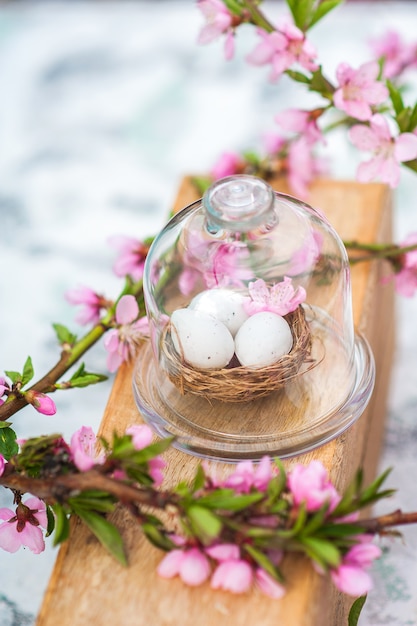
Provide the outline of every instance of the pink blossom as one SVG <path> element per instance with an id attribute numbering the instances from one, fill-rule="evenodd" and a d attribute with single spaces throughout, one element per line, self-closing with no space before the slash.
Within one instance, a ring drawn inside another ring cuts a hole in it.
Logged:
<path id="1" fill-rule="evenodd" d="M 238 546 L 234 544 L 216 544 L 205 549 L 206 554 L 208 554 L 211 558 L 220 562 L 232 560 L 238 560 L 240 556 L 240 550 Z"/>
<path id="2" fill-rule="evenodd" d="M 2 398 L 2 396 L 7 395 L 10 389 L 10 386 L 4 377 L 0 377 L 0 407 L 5 402 Z"/>
<path id="3" fill-rule="evenodd" d="M 54 415 L 56 412 L 56 406 L 52 399 L 48 395 L 36 391 L 30 390 L 24 393 L 25 399 L 40 413 L 46 415 Z"/>
<path id="4" fill-rule="evenodd" d="M 225 479 L 223 486 L 225 487 L 234 489 L 236 493 L 248 493 L 253 488 L 263 491 L 267 489 L 269 483 L 273 476 L 272 464 L 270 459 L 268 456 L 264 456 L 256 467 L 252 461 L 242 461 L 238 463 L 235 471 Z"/>
<path id="5" fill-rule="evenodd" d="M 357 179 L 361 182 L 369 182 L 377 178 L 394 188 L 398 185 L 400 177 L 400 163 L 411 160 L 417 157 L 417 136 L 412 133 L 403 133 L 396 137 L 392 137 L 387 120 L 381 114 L 375 114 L 370 120 L 370 125 L 354 125 L 349 132 L 350 141 L 360 150 L 372 152 L 374 157 L 368 161 L 360 164 L 357 173 Z"/>
<path id="6" fill-rule="evenodd" d="M 218 159 L 211 169 L 210 174 L 213 179 L 216 180 L 239 173 L 241 169 L 243 164 L 240 155 L 234 152 L 223 152 Z"/>
<path id="7" fill-rule="evenodd" d="M 295 195 L 301 198 L 307 198 L 309 190 L 308 187 L 316 176 L 322 174 L 326 171 L 326 165 L 325 161 L 314 156 L 313 150 L 313 146 L 304 135 L 299 137 L 289 143 L 288 153 L 286 165 L 289 184 Z"/>
<path id="8" fill-rule="evenodd" d="M 139 308 L 136 300 L 133 295 L 124 295 L 120 299 L 116 306 L 116 311 L 115 316 L 118 327 L 109 331 L 105 337 L 104 341 L 104 345 L 109 354 L 107 360 L 107 366 L 110 372 L 115 372 L 122 363 L 135 355 L 139 343 L 148 331 L 148 325 L 147 318 L 137 319 L 139 312 Z"/>
<path id="9" fill-rule="evenodd" d="M 308 142 L 313 144 L 323 140 L 323 135 L 317 124 L 317 118 L 316 111 L 312 111 L 296 109 L 288 109 L 281 112 L 275 116 L 275 120 L 284 130 L 304 135 Z"/>
<path id="10" fill-rule="evenodd" d="M 306 291 L 301 285 L 294 289 L 291 278 L 285 276 L 283 280 L 269 288 L 264 280 L 260 279 L 250 283 L 248 288 L 251 300 L 244 303 L 245 310 L 250 315 L 263 311 L 269 311 L 277 314 L 283 316 L 295 310 L 306 298 Z"/>
<path id="11" fill-rule="evenodd" d="M 285 593 L 285 587 L 269 575 L 266 571 L 261 568 L 257 568 L 255 572 L 255 580 L 257 585 L 262 593 L 274 599 L 280 599 Z"/>
<path id="12" fill-rule="evenodd" d="M 263 142 L 266 153 L 270 155 L 277 155 L 281 156 L 281 153 L 285 151 L 288 140 L 282 136 L 275 133 L 266 133 L 263 138 Z"/>
<path id="13" fill-rule="evenodd" d="M 198 40 L 198 44 L 206 44 L 211 42 L 223 34 L 226 33 L 225 50 L 225 56 L 226 60 L 230 60 L 234 54 L 234 38 L 233 25 L 234 17 L 221 0 L 198 0 L 197 6 L 202 12 L 207 21 L 199 33 Z"/>
<path id="14" fill-rule="evenodd" d="M 131 435 L 133 445 L 136 450 L 141 450 L 151 444 L 153 439 L 153 434 L 151 429 L 145 424 L 133 425 L 126 429 L 126 434 Z M 159 486 L 163 481 L 164 476 L 162 472 L 166 465 L 166 462 L 159 456 L 156 457 L 148 461 L 149 469 L 149 474 L 153 480 L 155 486 Z"/>
<path id="15" fill-rule="evenodd" d="M 250 280 L 253 276 L 253 271 L 250 264 L 250 256 L 247 247 L 239 242 L 232 243 L 222 243 L 215 247 L 213 245 L 211 257 L 209 260 L 209 267 L 204 274 L 205 283 L 208 288 L 234 286 L 242 286 L 242 281 Z"/>
<path id="16" fill-rule="evenodd" d="M 198 586 L 207 580 L 210 574 L 210 564 L 208 559 L 205 554 L 201 552 L 198 548 L 193 548 L 184 550 L 177 549 L 173 550 L 166 555 L 159 564 L 157 570 L 158 574 L 163 578 L 172 578 L 178 575 L 184 583 L 190 586 Z"/>
<path id="17" fill-rule="evenodd" d="M 396 269 L 396 273 L 389 277 L 388 280 L 394 278 L 396 291 L 401 295 L 405 297 L 411 297 L 417 292 L 417 249 L 404 253 L 398 260 L 400 265 L 400 269 Z M 401 248 L 417 245 L 417 233 L 411 233 L 400 245 Z"/>
<path id="18" fill-rule="evenodd" d="M 307 511 L 311 512 L 320 509 L 325 503 L 329 503 L 329 512 L 333 511 L 340 500 L 340 496 L 333 485 L 330 481 L 326 470 L 320 461 L 313 461 L 307 466 L 297 464 L 288 475 L 288 486 L 292 494 L 295 505 L 300 505 L 304 503 Z"/>
<path id="19" fill-rule="evenodd" d="M 113 267 L 114 273 L 120 277 L 124 277 L 128 275 L 132 277 L 135 282 L 142 278 L 144 266 L 149 247 L 147 243 L 131 237 L 120 235 L 109 237 L 108 241 L 111 246 L 118 250 L 119 255 Z"/>
<path id="20" fill-rule="evenodd" d="M 334 583 L 339 590 L 351 596 L 359 596 L 367 594 L 372 589 L 372 579 L 365 570 L 370 567 L 374 560 L 381 556 L 381 552 L 380 548 L 370 542 L 371 537 L 363 536 L 362 542 L 353 546 L 343 558 L 341 565 L 331 571 L 331 577 Z"/>
<path id="21" fill-rule="evenodd" d="M 378 63 L 373 61 L 361 65 L 357 71 L 346 63 L 341 63 L 338 67 L 336 73 L 339 84 L 339 88 L 335 92 L 333 97 L 334 105 L 338 108 L 344 111 L 350 116 L 363 121 L 369 120 L 372 115 L 372 110 L 371 106 L 380 104 L 388 98 L 388 90 L 384 84 L 377 80 L 379 72 L 379 67 Z"/>
<path id="22" fill-rule="evenodd" d="M 65 293 L 65 297 L 68 302 L 73 305 L 83 305 L 83 307 L 75 318 L 78 324 L 85 325 L 90 323 L 95 324 L 99 323 L 101 310 L 107 308 L 110 303 L 102 296 L 98 294 L 88 287 L 82 286 L 77 288 L 69 290 Z"/>
<path id="23" fill-rule="evenodd" d="M 214 589 L 223 589 L 235 593 L 246 593 L 251 587 L 253 579 L 253 572 L 251 567 L 246 561 L 240 560 L 229 560 L 221 562 L 215 570 L 211 579 L 211 587 Z"/>
<path id="24" fill-rule="evenodd" d="M 402 40 L 399 33 L 390 29 L 385 34 L 378 38 L 373 39 L 370 43 L 376 57 L 384 59 L 383 70 L 384 76 L 391 79 L 398 76 L 408 67 L 416 63 L 417 59 L 417 49 L 415 45 L 409 45 Z"/>
<path id="25" fill-rule="evenodd" d="M 281 76 L 283 72 L 290 68 L 293 64 L 297 63 L 309 71 L 313 72 L 318 69 L 318 65 L 314 61 L 317 55 L 315 48 L 306 38 L 303 32 L 290 22 L 283 22 L 277 30 L 271 33 L 267 33 L 262 29 L 258 29 L 258 34 L 262 40 L 248 56 L 247 61 L 252 64 L 259 66 L 267 64 L 272 64 L 272 69 L 270 75 L 270 81 L 276 80 Z"/>
<path id="26" fill-rule="evenodd" d="M 2 454 L 0 454 L 0 477 L 4 472 L 4 471 L 6 464 L 6 460 Z"/>
<path id="27" fill-rule="evenodd" d="M 83 426 L 73 434 L 70 443 L 70 449 L 73 461 L 76 467 L 81 471 L 86 471 L 92 468 L 96 464 L 102 464 L 104 461 L 104 454 L 98 455 L 96 453 L 96 446 L 97 438 L 91 427 Z"/>
<path id="28" fill-rule="evenodd" d="M 291 256 L 290 267 L 289 269 L 291 274 L 296 275 L 311 271 L 315 266 L 320 256 L 324 238 L 321 232 L 312 229 L 305 237 L 301 247 Z"/>
<path id="29" fill-rule="evenodd" d="M 0 547 L 9 552 L 14 553 L 22 546 L 28 547 L 33 553 L 38 554 L 44 550 L 45 546 L 43 535 L 40 527 L 47 528 L 47 519 L 45 503 L 35 497 L 30 497 L 23 503 L 18 504 L 15 512 L 7 508 L 0 508 L 0 520 L 4 520 L 0 525 Z"/>

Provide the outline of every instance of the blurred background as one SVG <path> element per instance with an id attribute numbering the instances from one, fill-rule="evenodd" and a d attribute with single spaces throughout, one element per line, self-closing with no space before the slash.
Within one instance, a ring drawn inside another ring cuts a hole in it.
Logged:
<path id="1" fill-rule="evenodd" d="M 287 106 L 300 106 L 300 90 L 285 78 L 273 85 L 267 82 L 267 68 L 252 68 L 243 61 L 257 39 L 253 31 L 241 29 L 236 42 L 236 59 L 224 61 L 222 40 L 205 47 L 195 44 L 203 19 L 192 0 L 51 2 L 41 1 L 0 2 L 0 259 L 0 374 L 6 370 L 21 370 L 28 354 L 32 357 L 37 378 L 59 358 L 52 322 L 64 324 L 80 335 L 83 331 L 74 322 L 76 310 L 65 302 L 65 291 L 83 284 L 114 298 L 122 285 L 112 272 L 116 252 L 106 243 L 113 233 L 141 238 L 155 233 L 164 225 L 182 177 L 188 173 L 206 173 L 224 150 L 261 150 L 264 133 L 278 130 L 273 116 Z M 417 470 L 416 454 L 417 362 L 416 300 L 398 301 L 398 349 L 396 353 L 382 468 L 395 466 L 389 483 L 400 491 L 384 510 L 417 508 L 416 492 L 413 478 Z M 345 60 L 355 67 L 372 58 L 368 39 L 396 28 L 409 43 L 416 39 L 417 2 L 363 2 L 350 0 L 310 32 L 326 74 L 333 78 L 336 65 Z M 370 595 L 360 622 L 364 626 L 417 626 L 417 529 L 405 530 L 405 540 L 394 542 L 374 568 L 375 589 Z M 23 549 L 16 554 L 0 553 L 2 580 L 0 587 L 0 626 L 33 625 L 57 552 L 50 546 L 38 557 Z M 68 438 L 82 423 L 97 428 L 111 388 L 112 377 L 99 386 L 55 394 L 58 413 L 49 418 L 27 408 L 14 417 L 14 426 L 20 437 L 60 431 Z M 395 193 L 395 228 L 397 240 L 417 228 L 416 196 L 417 180 L 405 170 L 400 187 Z M 342 133 L 331 138 L 326 149 L 333 177 L 353 179 L 359 158 Z M 105 372 L 105 351 L 100 344 L 85 359 L 88 370 Z M 283 2 L 267 2 L 264 7 L 272 22 L 286 10 Z M 0 492 L 0 506 L 11 506 L 10 493 Z M 308 107 L 310 97 L 303 93 L 301 106 Z M 412 74 L 412 88 L 416 93 L 416 74 Z"/>

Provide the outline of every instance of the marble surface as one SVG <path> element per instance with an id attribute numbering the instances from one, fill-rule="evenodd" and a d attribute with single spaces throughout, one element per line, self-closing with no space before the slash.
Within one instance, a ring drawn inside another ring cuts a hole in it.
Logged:
<path id="1" fill-rule="evenodd" d="M 247 67 L 242 58 L 253 46 L 253 34 L 246 32 L 238 39 L 238 58 L 224 63 L 221 43 L 199 48 L 194 41 L 203 20 L 191 1 L 147 1 L 127 2 L 24 2 L 0 4 L 0 219 L 1 223 L 0 322 L 0 368 L 19 370 L 30 353 L 38 376 L 58 357 L 51 322 L 63 323 L 80 333 L 74 322 L 75 311 L 64 300 L 64 291 L 83 283 L 111 296 L 116 295 L 121 283 L 110 271 L 116 254 L 106 243 L 111 234 L 131 234 L 141 237 L 155 233 L 163 224 L 182 175 L 191 171 L 206 171 L 224 149 L 259 148 L 262 133 L 274 129 L 273 116 L 282 107 L 299 104 L 296 87 L 284 80 L 278 85 L 267 84 L 265 70 Z M 392 501 L 381 504 L 377 510 L 387 512 L 395 508 L 416 509 L 417 435 L 417 300 L 398 300 L 398 337 L 381 469 L 394 466 L 389 485 L 400 488 Z M 330 76 L 341 60 L 355 65 L 369 59 L 368 38 L 394 26 L 410 41 L 415 37 L 417 2 L 348 3 L 311 33 Z M 375 584 L 361 618 L 360 626 L 416 626 L 417 618 L 417 527 L 404 529 L 404 540 L 386 544 L 385 554 L 373 569 Z M 1 552 L 0 626 L 33 625 L 57 552 L 49 545 L 44 553 L 36 557 L 25 549 L 14 555 Z M 95 387 L 56 395 L 57 416 L 44 417 L 27 408 L 14 417 L 14 425 L 21 437 L 60 430 L 67 436 L 85 422 L 97 428 L 113 381 Z M 417 229 L 416 199 L 417 179 L 406 173 L 395 195 L 397 237 Z M 333 177 L 353 178 L 357 158 L 340 135 L 329 141 Z M 87 368 L 104 372 L 104 348 L 98 345 L 86 359 Z M 1 491 L 0 506 L 10 505 L 10 495 Z M 272 15 L 282 12 L 282 4 L 270 3 Z"/>

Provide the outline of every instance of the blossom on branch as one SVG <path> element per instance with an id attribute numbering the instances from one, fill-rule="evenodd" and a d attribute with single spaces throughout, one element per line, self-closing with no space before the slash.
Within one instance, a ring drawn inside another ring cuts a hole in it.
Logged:
<path id="1" fill-rule="evenodd" d="M 43 393 L 31 390 L 26 392 L 22 392 L 27 402 L 33 406 L 39 413 L 46 415 L 54 415 L 56 412 L 56 406 L 53 400 L 47 395 Z"/>
<path id="2" fill-rule="evenodd" d="M 0 377 L 0 407 L 3 403 L 4 405 L 5 400 L 3 400 L 3 396 L 8 394 L 10 390 L 10 386 L 4 377 Z"/>
<path id="3" fill-rule="evenodd" d="M 391 262 L 394 268 L 394 274 L 388 277 L 386 282 L 392 278 L 394 279 L 396 292 L 405 297 L 413 297 L 417 290 L 417 249 L 403 253 L 401 256 L 392 257 Z M 399 244 L 401 248 L 406 248 L 410 246 L 417 245 L 417 233 L 411 233 L 404 241 Z"/>
<path id="4" fill-rule="evenodd" d="M 96 450 L 97 439 L 95 434 L 91 427 L 83 426 L 73 434 L 70 443 L 70 449 L 73 461 L 76 467 L 81 471 L 87 471 L 97 464 L 102 464 L 104 461 L 104 455 L 97 455 Z"/>
<path id="5" fill-rule="evenodd" d="M 133 295 L 124 295 L 120 299 L 116 306 L 115 319 L 117 327 L 109 331 L 104 339 L 104 345 L 109 354 L 107 360 L 107 366 L 110 372 L 115 372 L 122 363 L 135 356 L 138 345 L 148 331 L 148 324 L 146 316 L 138 319 L 139 311 L 139 307 L 135 298 Z"/>
<path id="6" fill-rule="evenodd" d="M 108 239 L 109 244 L 119 252 L 119 256 L 113 266 L 113 270 L 116 275 L 120 277 L 131 276 L 134 281 L 139 281 L 142 277 L 146 258 L 149 248 L 149 244 L 131 237 L 120 235 L 115 235 Z"/>
<path id="7" fill-rule="evenodd" d="M 275 120 L 284 130 L 298 133 L 304 136 L 308 142 L 313 144 L 319 141 L 323 141 L 323 135 L 317 124 L 317 116 L 320 109 L 311 111 L 298 109 L 288 109 L 279 113 L 275 116 Z"/>
<path id="8" fill-rule="evenodd" d="M 322 507 L 325 503 L 329 503 L 329 512 L 335 509 L 341 498 L 334 486 L 330 481 L 326 470 L 320 461 L 313 461 L 307 466 L 299 464 L 294 467 L 288 475 L 288 486 L 292 494 L 295 504 L 298 506 L 304 503 L 307 511 L 316 511 Z"/>
<path id="9" fill-rule="evenodd" d="M 381 549 L 374 544 L 370 543 L 373 537 L 362 535 L 363 542 L 355 545 L 347 552 L 339 566 L 331 571 L 331 577 L 333 582 L 338 589 L 344 593 L 356 597 L 367 594 L 372 588 L 372 579 L 366 570 L 370 567 L 373 561 L 381 556 Z M 358 536 L 357 540 L 361 539 Z"/>
<path id="10" fill-rule="evenodd" d="M 111 303 L 105 299 L 102 295 L 98 294 L 90 288 L 85 286 L 81 286 L 67 291 L 65 295 L 66 300 L 71 304 L 76 305 L 83 305 L 83 307 L 76 317 L 76 322 L 82 325 L 90 324 L 96 324 L 99 322 L 102 309 L 106 309 Z"/>
<path id="11" fill-rule="evenodd" d="M 8 508 L 0 508 L 0 519 L 2 522 L 0 525 L 0 548 L 12 553 L 16 552 L 21 546 L 29 548 L 33 553 L 38 554 L 44 550 L 45 544 L 43 534 L 40 527 L 47 528 L 47 521 L 46 508 L 44 502 L 35 497 L 30 497 L 24 503 L 20 502 L 17 506 L 15 512 Z"/>
<path id="12" fill-rule="evenodd" d="M 226 36 L 224 49 L 226 61 L 232 59 L 234 55 L 234 32 L 233 27 L 235 20 L 238 24 L 241 20 L 233 15 L 221 0 L 197 0 L 197 7 L 200 9 L 207 21 L 200 32 L 197 40 L 199 44 L 209 44 L 223 34 L 227 35 Z"/>
<path id="13" fill-rule="evenodd" d="M 210 172 L 210 176 L 215 180 L 216 180 L 239 173 L 244 165 L 241 157 L 238 153 L 227 151 L 221 154 L 219 158 L 213 166 Z"/>
<path id="14" fill-rule="evenodd" d="M 211 572 L 210 563 L 207 557 L 202 551 L 197 548 L 189 549 L 176 549 L 169 552 L 159 564 L 157 570 L 158 574 L 164 578 L 172 578 L 178 575 L 184 583 L 190 586 L 199 586 L 207 580 Z"/>
<path id="15" fill-rule="evenodd" d="M 341 63 L 338 67 L 336 73 L 337 79 L 339 83 L 339 87 L 335 92 L 333 98 L 334 105 L 350 116 L 363 121 L 369 120 L 372 115 L 372 106 L 383 103 L 388 97 L 388 90 L 384 84 L 378 80 L 379 70 L 379 66 L 377 62 L 372 61 L 362 65 L 356 70 L 346 63 Z"/>
<path id="16" fill-rule="evenodd" d="M 270 77 L 271 82 L 277 80 L 288 69 L 295 64 L 299 64 L 303 68 L 311 72 L 317 71 L 318 67 L 315 61 L 317 54 L 315 47 L 307 40 L 304 33 L 297 27 L 293 24 L 287 21 L 283 21 L 275 32 L 268 33 L 262 29 L 258 29 L 257 32 L 261 39 L 255 48 L 246 58 L 249 63 L 258 66 L 269 64 L 273 65 L 272 66 Z"/>
<path id="17" fill-rule="evenodd" d="M 361 150 L 372 152 L 374 156 L 368 161 L 360 164 L 357 171 L 357 179 L 361 182 L 368 182 L 378 179 L 394 188 L 398 185 L 400 177 L 400 163 L 411 160 L 417 157 L 417 135 L 410 133 L 402 133 L 396 137 L 392 137 L 387 120 L 380 114 L 376 114 L 371 117 L 369 125 L 354 125 L 349 132 L 349 138 L 356 147 Z"/>
<path id="18" fill-rule="evenodd" d="M 132 444 L 136 450 L 141 450 L 151 444 L 153 440 L 153 433 L 149 426 L 143 424 L 138 425 L 132 425 L 126 429 L 126 434 L 132 436 Z M 162 470 L 166 467 L 166 463 L 161 456 L 157 456 L 148 460 L 149 468 L 149 473 L 156 487 L 160 486 L 163 481 L 164 476 Z"/>
<path id="19" fill-rule="evenodd" d="M 387 78 L 392 79 L 397 77 L 407 68 L 417 65 L 417 46 L 408 44 L 403 41 L 398 32 L 389 29 L 382 37 L 372 39 L 370 43 L 375 55 L 379 58 L 383 60 L 383 75 Z"/>
<path id="20" fill-rule="evenodd" d="M 5 467 L 6 465 L 6 461 L 3 455 L 1 453 L 0 455 L 0 477 L 4 472 Z"/>

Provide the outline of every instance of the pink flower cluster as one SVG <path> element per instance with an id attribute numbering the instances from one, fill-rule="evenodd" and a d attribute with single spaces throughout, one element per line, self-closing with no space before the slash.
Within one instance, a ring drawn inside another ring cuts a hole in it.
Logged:
<path id="1" fill-rule="evenodd" d="M 197 0 L 197 7 L 200 9 L 207 21 L 199 33 L 198 40 L 198 44 L 208 44 L 224 34 L 226 35 L 224 50 L 226 60 L 230 60 L 234 55 L 234 32 L 233 27 L 235 20 L 233 15 L 221 0 Z"/>
<path id="2" fill-rule="evenodd" d="M 44 502 L 35 497 L 29 497 L 24 503 L 20 502 L 17 506 L 15 511 L 8 508 L 0 508 L 0 548 L 12 553 L 16 552 L 21 546 L 29 548 L 33 553 L 38 554 L 44 550 L 45 544 L 42 529 L 47 527 L 47 521 L 46 508 Z"/>
<path id="3" fill-rule="evenodd" d="M 336 568 L 331 571 L 331 577 L 336 587 L 342 592 L 355 597 L 361 596 L 366 594 L 372 589 L 372 579 L 367 571 L 375 559 L 378 559 L 381 555 L 381 549 L 376 545 L 371 543 L 373 537 L 365 535 L 355 538 L 362 541 L 351 548 L 343 558 L 342 563 Z"/>
<path id="4" fill-rule="evenodd" d="M 283 316 L 295 310 L 306 298 L 306 291 L 301 285 L 294 289 L 291 278 L 286 276 L 282 281 L 268 288 L 264 280 L 260 279 L 250 283 L 248 288 L 249 290 L 250 300 L 244 304 L 246 312 L 250 315 L 263 311 L 269 311 L 277 314 Z"/>
<path id="5" fill-rule="evenodd" d="M 116 235 L 109 238 L 109 244 L 119 252 L 119 256 L 116 261 L 113 267 L 114 273 L 120 277 L 131 276 L 134 281 L 140 280 L 143 275 L 144 266 L 149 247 L 146 243 L 140 240 L 122 235 Z"/>
<path id="6" fill-rule="evenodd" d="M 386 78 L 392 79 L 397 77 L 407 69 L 413 67 L 417 67 L 417 48 L 416 44 L 409 44 L 404 41 L 396 31 L 390 30 L 380 37 L 373 39 L 370 43 L 375 55 L 379 58 L 383 60 L 383 73 Z"/>

